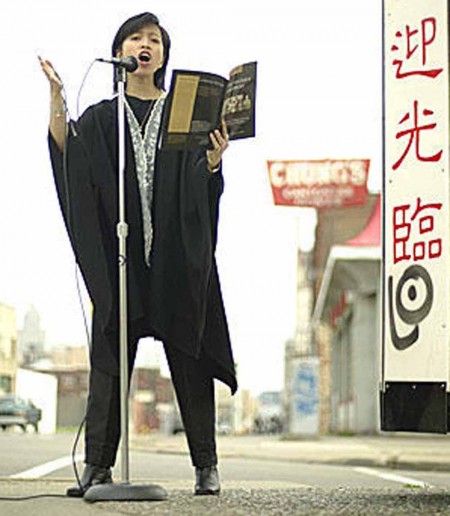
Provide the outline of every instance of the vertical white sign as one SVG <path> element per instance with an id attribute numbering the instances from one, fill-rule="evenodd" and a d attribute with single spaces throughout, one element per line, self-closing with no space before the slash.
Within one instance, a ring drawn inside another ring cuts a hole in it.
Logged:
<path id="1" fill-rule="evenodd" d="M 384 5 L 384 228 L 383 321 L 383 381 L 447 381 L 449 365 L 449 251 L 449 154 L 448 5 L 446 0 L 385 0 Z"/>

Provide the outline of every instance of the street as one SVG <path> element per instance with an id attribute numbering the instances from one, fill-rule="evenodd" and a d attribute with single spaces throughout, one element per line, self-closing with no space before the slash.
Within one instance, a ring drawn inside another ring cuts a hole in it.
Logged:
<path id="1" fill-rule="evenodd" d="M 167 453 L 130 446 L 130 480 L 134 483 L 156 483 L 165 487 L 169 493 L 169 500 L 164 502 L 112 502 L 89 505 L 80 500 L 66 499 L 64 504 L 81 514 L 123 514 L 126 506 L 126 514 L 225 514 L 357 514 L 363 511 L 370 514 L 450 514 L 450 471 L 395 470 L 376 467 L 314 463 L 256 457 L 223 456 L 220 461 L 220 471 L 223 491 L 220 497 L 193 497 L 193 471 L 183 445 L 184 436 L 167 437 Z M 70 458 L 75 435 L 71 433 L 59 433 L 53 436 L 8 431 L 0 433 L 0 497 L 32 495 L 47 493 L 64 494 L 66 487 L 75 481 Z M 40 498 L 33 501 L 33 514 L 44 514 L 50 516 L 61 512 L 61 501 L 50 498 Z M 24 514 L 24 502 L 0 501 L 0 512 L 7 515 Z M 227 437 L 218 441 L 234 440 L 238 443 L 247 438 Z M 119 465 L 114 472 L 115 481 L 121 481 Z M 83 442 L 78 445 L 78 458 L 82 458 Z M 77 464 L 81 472 L 82 462 Z M 261 447 L 266 441 L 260 440 Z"/>
<path id="2" fill-rule="evenodd" d="M 220 462 L 220 472 L 224 490 L 228 483 L 241 482 L 252 484 L 264 483 L 282 484 L 301 487 L 340 488 L 383 488 L 387 487 L 402 488 L 404 484 L 422 483 L 438 487 L 450 487 L 450 473 L 385 470 L 391 475 L 395 473 L 400 478 L 407 477 L 409 481 L 389 480 L 379 475 L 373 475 L 374 468 L 368 468 L 302 463 L 277 460 L 266 460 L 246 458 L 222 458 Z M 0 466 L 0 477 L 66 479 L 70 482 L 74 477 L 71 455 L 75 436 L 70 433 L 60 433 L 50 436 L 9 432 L 1 432 L 0 437 L 0 451 L 2 459 Z M 185 481 L 188 487 L 193 482 L 193 472 L 188 455 L 183 452 L 166 454 L 137 450 L 130 448 L 130 468 L 131 480 L 155 480 L 159 482 Z M 114 473 L 115 480 L 120 482 L 120 454 Z M 38 466 L 42 467 L 45 463 L 49 467 L 36 474 L 29 472 Z M 66 465 L 58 464 L 52 466 L 53 460 L 66 458 Z M 77 455 L 82 456 L 83 443 L 81 438 L 77 450 Z M 185 436 L 178 436 L 176 441 L 182 441 Z M 82 462 L 78 462 L 77 467 L 82 471 Z"/>

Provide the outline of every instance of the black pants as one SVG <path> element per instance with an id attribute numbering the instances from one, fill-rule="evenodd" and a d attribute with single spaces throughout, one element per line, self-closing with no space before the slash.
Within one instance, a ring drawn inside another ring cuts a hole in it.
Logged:
<path id="1" fill-rule="evenodd" d="M 195 359 L 177 350 L 173 347 L 165 345 L 165 350 L 186 434 L 192 462 L 194 466 L 202 468 L 217 464 L 215 437 L 215 404 L 213 378 L 208 372 L 209 368 L 206 358 Z M 91 464 L 107 467 L 114 465 L 120 438 L 120 377 L 109 375 L 92 367 L 90 374 L 90 385 L 86 421 L 85 444 L 85 462 Z M 130 379 L 136 353 L 129 357 Z"/>

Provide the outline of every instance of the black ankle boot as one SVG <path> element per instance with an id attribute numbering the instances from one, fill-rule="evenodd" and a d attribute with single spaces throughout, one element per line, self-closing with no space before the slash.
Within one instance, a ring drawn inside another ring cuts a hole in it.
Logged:
<path id="1" fill-rule="evenodd" d="M 65 494 L 70 497 L 83 497 L 85 492 L 92 486 L 100 484 L 111 483 L 112 479 L 111 468 L 107 468 L 90 464 L 86 464 L 83 473 L 82 477 L 80 481 L 80 485 L 78 485 L 68 488 Z"/>
<path id="2" fill-rule="evenodd" d="M 218 472 L 216 465 L 211 467 L 201 468 L 196 467 L 195 470 L 196 478 L 195 491 L 195 495 L 219 495 L 220 491 L 220 484 Z"/>

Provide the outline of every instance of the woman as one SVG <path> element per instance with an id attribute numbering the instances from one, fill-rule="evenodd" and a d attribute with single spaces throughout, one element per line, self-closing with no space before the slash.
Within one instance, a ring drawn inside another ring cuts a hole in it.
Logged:
<path id="1" fill-rule="evenodd" d="M 215 441 L 215 410 L 213 378 L 221 379 L 235 392 L 237 388 L 233 359 L 214 255 L 215 250 L 219 199 L 223 189 L 221 159 L 229 141 L 225 126 L 210 134 L 211 150 L 200 149 L 190 152 L 166 151 L 159 148 L 159 127 L 164 108 L 164 81 L 170 50 L 170 38 L 154 14 L 144 13 L 128 19 L 119 29 L 112 44 L 112 55 L 116 57 L 134 56 L 138 61 L 138 69 L 126 78 L 126 213 L 129 230 L 127 242 L 129 366 L 131 375 L 139 337 L 152 336 L 163 341 L 178 401 L 196 477 L 195 494 L 218 494 L 220 490 Z M 62 93 L 62 83 L 50 62 L 41 60 L 41 66 L 50 83 L 51 103 L 49 145 L 58 197 L 71 242 L 94 307 L 92 334 L 90 383 L 85 432 L 85 467 L 80 485 L 66 491 L 69 496 L 82 496 L 91 485 L 112 482 L 111 469 L 115 461 L 120 435 L 119 383 L 118 273 L 117 268 L 118 247 L 116 229 L 118 215 L 117 164 L 117 98 L 103 101 L 87 109 L 78 122 L 67 124 Z"/>

